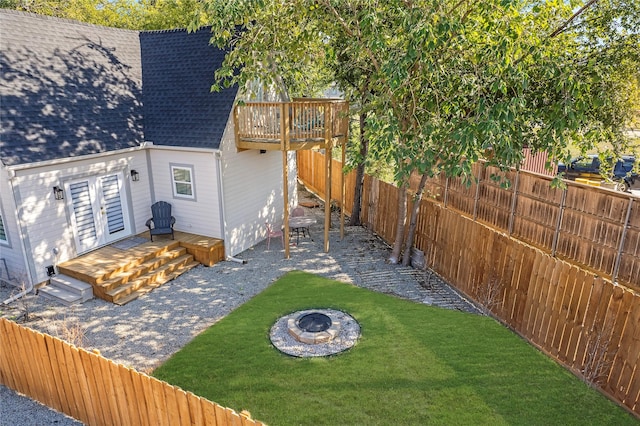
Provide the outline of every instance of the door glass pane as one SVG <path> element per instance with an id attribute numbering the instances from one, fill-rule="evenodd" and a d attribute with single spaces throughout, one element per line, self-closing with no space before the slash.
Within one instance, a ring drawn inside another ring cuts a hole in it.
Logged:
<path id="1" fill-rule="evenodd" d="M 111 234 L 124 230 L 124 219 L 119 188 L 117 175 L 102 177 L 102 187 L 104 203 L 104 207 L 106 211 L 108 233 Z"/>
<path id="2" fill-rule="evenodd" d="M 94 215 L 90 196 L 89 183 L 86 181 L 69 185 L 71 196 L 74 215 L 76 220 L 76 224 L 79 242 L 83 245 L 90 244 L 97 239 L 97 234 L 94 219 Z"/>

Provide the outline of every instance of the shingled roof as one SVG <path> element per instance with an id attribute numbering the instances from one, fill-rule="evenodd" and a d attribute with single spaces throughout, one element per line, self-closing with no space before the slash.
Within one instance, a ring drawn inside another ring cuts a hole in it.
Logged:
<path id="1" fill-rule="evenodd" d="M 224 53 L 208 44 L 209 31 L 205 29 L 189 35 L 185 30 L 142 32 L 102 27 L 74 21 L 0 9 L 0 159 L 6 165 L 16 165 L 113 151 L 137 146 L 145 140 L 164 145 L 218 148 L 236 93 L 235 88 L 219 93 L 209 93 L 214 71 L 224 57 Z"/>
<path id="2" fill-rule="evenodd" d="M 181 30 L 150 32 L 141 32 L 140 37 L 142 55 L 144 120 L 145 139 L 157 145 L 165 145 L 210 148 L 218 148 L 237 92 L 236 87 L 226 89 L 220 92 L 211 93 L 210 88 L 214 81 L 214 70 L 219 68 L 226 53 L 209 45 L 211 35 L 210 28 L 204 28 L 193 33 Z"/>

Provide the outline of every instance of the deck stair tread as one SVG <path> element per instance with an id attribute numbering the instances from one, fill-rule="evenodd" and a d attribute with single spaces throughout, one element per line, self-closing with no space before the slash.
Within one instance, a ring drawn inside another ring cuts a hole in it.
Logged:
<path id="1" fill-rule="evenodd" d="M 57 266 L 63 274 L 71 275 L 83 281 L 93 284 L 98 284 L 109 280 L 114 276 L 130 270 L 147 261 L 156 257 L 164 252 L 172 250 L 180 247 L 180 241 L 173 241 L 169 242 L 157 243 L 150 242 L 140 246 L 129 249 L 125 251 L 108 247 L 100 251 L 97 251 Z M 104 254 L 109 254 L 106 258 Z"/>
<path id="2" fill-rule="evenodd" d="M 112 301 L 114 301 L 145 286 L 151 286 L 158 282 L 160 282 L 175 271 L 188 264 L 195 263 L 192 255 L 188 254 L 183 255 L 171 260 L 139 277 L 110 290 L 104 292 L 105 296 Z"/>
<path id="3" fill-rule="evenodd" d="M 143 262 L 136 261 L 135 266 L 114 274 L 110 274 L 111 278 L 96 285 L 106 291 L 111 290 L 139 278 L 151 271 L 160 267 L 174 259 L 184 256 L 188 251 L 182 247 L 178 247 L 178 248 L 161 253 L 151 257 Z"/>
<path id="4" fill-rule="evenodd" d="M 112 302 L 119 305 L 123 305 L 156 288 L 176 278 L 194 267 L 200 264 L 194 261 L 192 255 L 185 255 L 184 258 L 177 259 L 157 270 L 153 272 L 153 278 L 148 280 L 144 276 L 128 285 L 119 287 L 115 293 L 109 295 L 113 298 Z"/>
<path id="5" fill-rule="evenodd" d="M 144 233 L 137 236 L 148 240 L 131 247 L 125 248 L 119 247 L 115 244 L 102 247 L 57 265 L 59 272 L 91 285 L 92 294 L 107 301 L 121 305 L 133 300 L 198 265 L 211 266 L 224 259 L 224 242 L 216 238 L 176 231 L 175 239 L 159 238 L 151 243 Z"/>
<path id="6" fill-rule="evenodd" d="M 139 248 L 133 248 L 122 261 L 118 262 L 109 269 L 105 273 L 98 281 L 99 284 L 109 280 L 115 277 L 126 273 L 136 268 L 142 264 L 166 253 L 180 248 L 179 242 L 175 241 L 168 245 L 162 244 L 155 246 L 151 243 L 149 243 L 143 247 Z M 134 260 L 130 260 L 132 255 L 136 257 Z"/>

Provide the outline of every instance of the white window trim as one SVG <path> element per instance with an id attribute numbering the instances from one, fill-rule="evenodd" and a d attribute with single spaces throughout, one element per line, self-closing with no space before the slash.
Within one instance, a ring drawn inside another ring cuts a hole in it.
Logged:
<path id="1" fill-rule="evenodd" d="M 0 221 L 2 221 L 2 225 L 4 230 L 4 239 L 0 237 L 0 245 L 7 246 L 9 246 L 9 241 L 8 230 L 6 224 L 5 217 L 3 214 L 2 210 L 0 208 Z"/>
<path id="2" fill-rule="evenodd" d="M 177 164 L 170 164 L 170 169 L 171 181 L 173 197 L 179 199 L 191 200 L 196 201 L 195 180 L 195 176 L 194 169 L 193 165 Z M 188 170 L 190 175 L 191 181 L 189 182 L 179 182 L 175 180 L 174 176 L 174 170 L 178 169 L 183 170 Z M 178 194 L 176 186 L 177 183 L 185 183 L 191 185 L 191 195 L 183 194 Z"/>

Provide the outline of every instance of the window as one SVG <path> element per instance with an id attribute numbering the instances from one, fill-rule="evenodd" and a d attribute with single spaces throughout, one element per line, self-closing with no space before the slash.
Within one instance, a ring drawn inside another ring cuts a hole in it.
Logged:
<path id="1" fill-rule="evenodd" d="M 184 166 L 172 165 L 171 170 L 173 186 L 173 193 L 174 197 L 180 198 L 195 199 L 194 178 L 193 168 L 190 166 Z"/>
<path id="2" fill-rule="evenodd" d="M 7 243 L 8 241 L 4 225 L 3 218 L 2 214 L 0 212 L 0 243 Z"/>

